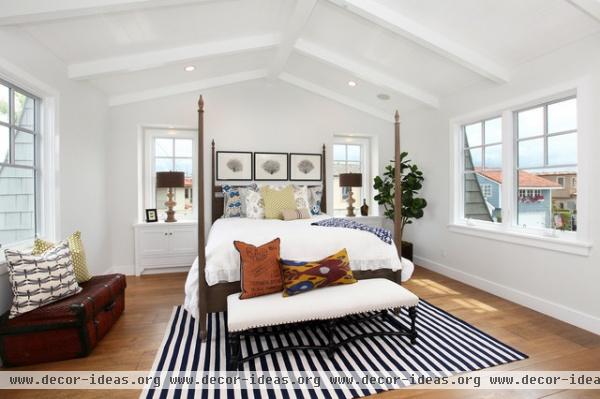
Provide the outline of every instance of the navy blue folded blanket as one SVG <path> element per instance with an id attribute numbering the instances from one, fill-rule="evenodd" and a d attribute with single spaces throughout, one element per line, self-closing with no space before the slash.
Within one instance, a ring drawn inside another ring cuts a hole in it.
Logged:
<path id="1" fill-rule="evenodd" d="M 375 235 L 380 239 L 386 243 L 392 245 L 392 235 L 390 231 L 386 229 L 378 227 L 374 227 L 363 224 L 356 221 L 347 219 L 339 218 L 330 218 L 311 223 L 311 225 L 317 226 L 346 228 L 360 230 L 368 232 Z"/>

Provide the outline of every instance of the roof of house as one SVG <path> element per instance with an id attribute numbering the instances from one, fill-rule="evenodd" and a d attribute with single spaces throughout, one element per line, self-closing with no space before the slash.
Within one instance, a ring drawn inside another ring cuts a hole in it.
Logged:
<path id="1" fill-rule="evenodd" d="M 519 171 L 519 188 L 535 188 L 554 189 L 558 189 L 562 188 L 562 186 L 552 181 L 531 173 L 523 171 Z M 487 170 L 485 171 L 477 171 L 476 173 L 480 175 L 496 182 L 500 184 L 502 183 L 502 172 L 498 170 Z"/>

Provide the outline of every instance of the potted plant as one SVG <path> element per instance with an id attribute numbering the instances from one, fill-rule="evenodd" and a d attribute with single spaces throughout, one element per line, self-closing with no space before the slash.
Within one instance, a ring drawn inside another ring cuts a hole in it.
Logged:
<path id="1" fill-rule="evenodd" d="M 423 174 L 419 169 L 417 165 L 413 164 L 411 160 L 407 159 L 408 152 L 403 152 L 400 157 L 401 161 L 402 212 L 401 224 L 400 229 L 403 234 L 405 225 L 412 224 L 414 219 L 418 219 L 424 216 L 424 209 L 427 205 L 427 201 L 423 198 L 417 196 L 424 180 Z M 379 192 L 374 198 L 379 205 L 383 205 L 385 210 L 384 214 L 389 220 L 394 220 L 394 192 L 395 185 L 394 181 L 395 169 L 395 165 L 391 164 L 385 167 L 384 175 L 374 177 L 374 189 Z M 413 255 L 413 244 L 402 240 L 402 256 L 412 261 Z"/>

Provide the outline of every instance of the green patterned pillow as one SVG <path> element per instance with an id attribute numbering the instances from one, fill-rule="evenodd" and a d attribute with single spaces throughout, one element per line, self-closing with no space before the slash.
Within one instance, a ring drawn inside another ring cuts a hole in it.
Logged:
<path id="1" fill-rule="evenodd" d="M 92 277 L 88 270 L 86 258 L 80 232 L 77 231 L 67 238 L 69 248 L 76 277 L 77 282 L 80 283 L 90 280 Z M 56 246 L 54 243 L 40 239 L 36 239 L 33 246 L 32 255 L 39 255 Z"/>
<path id="2" fill-rule="evenodd" d="M 286 209 L 296 209 L 296 203 L 294 195 L 294 190 L 293 186 L 288 186 L 280 190 L 275 190 L 268 187 L 261 187 L 261 195 L 264 202 L 265 214 L 265 218 L 270 219 L 283 219 L 282 211 Z"/>

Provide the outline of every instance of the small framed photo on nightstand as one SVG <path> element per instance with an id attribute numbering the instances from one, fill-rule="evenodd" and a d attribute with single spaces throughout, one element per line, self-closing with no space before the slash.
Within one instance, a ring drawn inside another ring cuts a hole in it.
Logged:
<path id="1" fill-rule="evenodd" d="M 150 223 L 159 221 L 158 220 L 158 218 L 157 209 L 146 209 L 145 212 L 146 218 L 146 222 Z"/>

